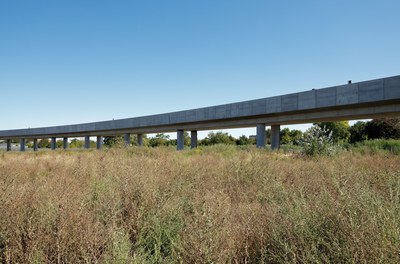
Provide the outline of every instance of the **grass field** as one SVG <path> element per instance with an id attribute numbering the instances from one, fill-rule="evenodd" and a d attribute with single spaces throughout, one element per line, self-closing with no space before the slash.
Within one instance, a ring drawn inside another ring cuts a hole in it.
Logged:
<path id="1" fill-rule="evenodd" d="M 135 148 L 98 151 L 47 151 L 35 153 L 0 153 L 0 263 L 367 263 L 400 263 L 400 156 L 384 151 L 347 151 L 333 157 L 306 158 L 299 155 L 229 146 L 214 146 L 180 153 L 170 148 Z"/>

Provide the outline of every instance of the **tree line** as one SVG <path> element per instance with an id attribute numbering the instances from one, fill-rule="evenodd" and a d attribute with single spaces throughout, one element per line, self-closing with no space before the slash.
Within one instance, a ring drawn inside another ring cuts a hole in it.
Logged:
<path id="1" fill-rule="evenodd" d="M 400 139 L 400 118 L 378 118 L 367 122 L 359 121 L 350 126 L 348 121 L 328 122 L 322 122 L 314 123 L 313 126 L 324 129 L 325 133 L 329 133 L 334 143 L 341 144 L 346 143 L 353 144 L 367 140 L 380 139 Z M 199 146 L 206 146 L 218 144 L 236 145 L 240 146 L 247 145 L 256 145 L 256 137 L 243 135 L 237 138 L 225 132 L 220 131 L 216 132 L 211 131 L 205 138 L 197 141 Z M 143 136 L 143 145 L 148 147 L 169 146 L 176 146 L 177 140 L 171 139 L 169 135 L 163 133 L 159 133 L 152 137 Z M 284 128 L 280 132 L 280 138 L 281 144 L 289 144 L 298 145 L 304 134 L 301 130 Z M 108 136 L 104 138 L 103 144 L 107 147 L 113 147 L 124 146 L 125 144 L 122 136 L 116 136 L 114 137 Z M 69 148 L 83 148 L 85 141 L 74 138 L 69 143 Z M 38 148 L 51 148 L 51 143 L 49 139 L 41 139 L 38 143 Z M 185 146 L 190 146 L 190 138 L 189 133 L 184 131 L 184 142 Z M 266 131 L 266 142 L 270 145 L 271 131 L 268 127 Z M 137 135 L 131 135 L 131 145 L 137 145 Z M 56 140 L 57 148 L 62 148 L 63 144 L 63 140 Z M 90 147 L 96 148 L 96 142 L 91 140 Z M 27 140 L 27 146 L 33 148 L 33 142 Z M 13 143 L 19 143 L 17 140 Z"/>
<path id="2" fill-rule="evenodd" d="M 339 144 L 348 143 L 353 144 L 367 140 L 380 139 L 400 139 L 400 118 L 381 118 L 368 121 L 357 121 L 354 125 L 350 126 L 348 121 L 328 122 L 322 122 L 314 123 L 313 126 L 321 128 L 328 135 L 332 138 L 333 143 Z M 212 131 L 203 139 L 198 141 L 198 146 L 206 146 L 218 144 L 237 145 L 256 145 L 256 137 L 243 135 L 237 138 L 225 132 L 220 131 L 216 132 Z M 280 138 L 281 144 L 289 144 L 298 145 L 305 133 L 296 129 L 283 128 L 280 132 Z M 176 139 L 170 139 L 169 135 L 160 133 L 151 138 L 143 137 L 143 144 L 150 147 L 165 146 L 176 146 Z M 123 144 L 123 137 L 105 137 L 104 144 L 109 147 Z M 188 132 L 184 132 L 184 142 L 185 146 L 190 146 L 190 138 Z M 271 131 L 268 127 L 266 131 L 266 142 L 270 145 Z M 135 135 L 131 139 L 131 144 L 135 145 L 137 140 Z"/>

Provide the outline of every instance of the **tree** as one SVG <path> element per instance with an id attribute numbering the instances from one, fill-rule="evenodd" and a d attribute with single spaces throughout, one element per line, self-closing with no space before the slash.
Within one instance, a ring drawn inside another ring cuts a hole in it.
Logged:
<path id="1" fill-rule="evenodd" d="M 280 131 L 280 140 L 281 144 L 288 144 L 292 142 L 292 139 L 290 134 L 290 130 L 289 128 L 285 128 Z"/>
<path id="2" fill-rule="evenodd" d="M 57 140 L 56 143 L 56 147 L 59 148 L 63 148 L 63 140 Z"/>
<path id="3" fill-rule="evenodd" d="M 391 139 L 400 139 L 400 118 L 380 118 L 378 119 L 374 119 L 370 121 L 366 124 L 365 131 L 369 139 L 376 139 L 380 138 Z"/>
<path id="4" fill-rule="evenodd" d="M 200 145 L 204 145 L 209 146 L 207 145 L 222 144 L 236 144 L 236 139 L 227 133 L 224 133 L 221 131 L 217 132 L 210 132 L 207 137 L 203 139 L 200 143 Z"/>
<path id="5" fill-rule="evenodd" d="M 162 146 L 167 146 L 171 144 L 169 141 L 170 141 L 170 139 L 169 135 L 165 135 L 164 133 L 157 133 L 156 136 L 149 139 L 149 146 L 153 147 Z"/>
<path id="6" fill-rule="evenodd" d="M 291 139 L 294 145 L 298 145 L 299 140 L 302 138 L 303 134 L 304 133 L 300 130 L 294 129 L 295 130 L 291 130 L 290 133 Z"/>
<path id="7" fill-rule="evenodd" d="M 290 130 L 289 128 L 285 128 L 280 131 L 280 140 L 282 144 L 298 144 L 298 139 L 299 141 L 302 137 L 302 131 L 298 130 Z"/>
<path id="8" fill-rule="evenodd" d="M 366 127 L 367 123 L 361 121 L 357 121 L 353 126 L 351 126 L 349 130 L 350 132 L 349 142 L 352 144 L 366 140 L 368 137 L 366 131 Z"/>
<path id="9" fill-rule="evenodd" d="M 272 136 L 271 130 L 269 127 L 268 130 L 267 128 L 265 132 L 266 134 L 266 142 L 267 144 L 271 144 L 271 134 Z"/>
<path id="10" fill-rule="evenodd" d="M 347 121 L 340 121 L 336 122 L 324 122 L 314 123 L 314 125 L 316 125 L 323 129 L 326 133 L 330 133 L 331 130 L 332 132 L 332 139 L 334 143 L 345 142 L 347 142 L 350 136 L 349 126 L 349 122 Z"/>
<path id="11" fill-rule="evenodd" d="M 75 138 L 71 140 L 69 146 L 69 148 L 83 148 L 84 144 L 84 141 L 83 140 L 79 140 Z"/>
<path id="12" fill-rule="evenodd" d="M 38 142 L 38 148 L 50 148 L 51 146 L 50 140 L 46 138 L 42 139 Z"/>
<path id="13" fill-rule="evenodd" d="M 119 146 L 119 147 L 123 146 L 123 137 L 121 136 L 106 136 L 103 138 L 103 142 L 104 146 L 108 147 L 112 147 Z"/>
<path id="14" fill-rule="evenodd" d="M 244 135 L 240 136 L 236 141 L 236 145 L 240 145 L 238 146 L 245 145 L 255 145 L 256 143 L 256 142 L 255 138 L 250 138 Z"/>
<path id="15" fill-rule="evenodd" d="M 188 132 L 186 131 L 184 131 L 184 145 L 186 146 L 190 146 L 191 139 Z"/>

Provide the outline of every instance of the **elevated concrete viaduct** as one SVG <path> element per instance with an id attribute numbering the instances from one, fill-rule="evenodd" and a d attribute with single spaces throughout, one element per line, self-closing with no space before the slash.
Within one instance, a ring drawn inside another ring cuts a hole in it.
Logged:
<path id="1" fill-rule="evenodd" d="M 63 138 L 63 147 L 68 148 L 68 137 L 85 137 L 85 149 L 90 147 L 90 136 L 97 136 L 97 149 L 102 149 L 102 140 L 104 136 L 124 135 L 124 141 L 126 145 L 130 145 L 130 134 L 137 134 L 138 146 L 143 144 L 142 135 L 148 133 L 154 133 L 177 132 L 177 149 L 180 150 L 184 148 L 183 136 L 185 131 L 191 131 L 191 148 L 197 147 L 197 131 L 206 130 L 251 127 L 256 127 L 257 135 L 257 147 L 265 147 L 265 125 L 271 126 L 271 148 L 279 148 L 279 134 L 281 125 L 306 123 L 324 121 L 330 121 L 364 119 L 400 115 L 400 76 L 391 77 L 354 83 L 284 95 L 209 107 L 169 113 L 107 121 L 70 125 L 0 131 L 0 139 L 6 140 L 8 145 L 13 140 L 20 140 L 20 150 L 24 152 L 26 139 L 34 140 L 34 150 L 37 150 L 37 139 L 44 138 L 52 138 L 52 149 L 56 149 L 56 138 Z"/>

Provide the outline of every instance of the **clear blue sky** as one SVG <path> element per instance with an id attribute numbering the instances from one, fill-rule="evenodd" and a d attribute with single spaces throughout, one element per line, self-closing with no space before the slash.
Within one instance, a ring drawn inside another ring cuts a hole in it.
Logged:
<path id="1" fill-rule="evenodd" d="M 0 1 L 0 130 L 6 129 L 47 126 L 115 119 L 161 113 L 271 96 L 346 83 L 350 78 L 354 82 L 400 74 L 400 0 L 360 1 L 255 1 L 216 0 L 196 1 L 167 1 L 163 0 L 139 1 Z"/>

